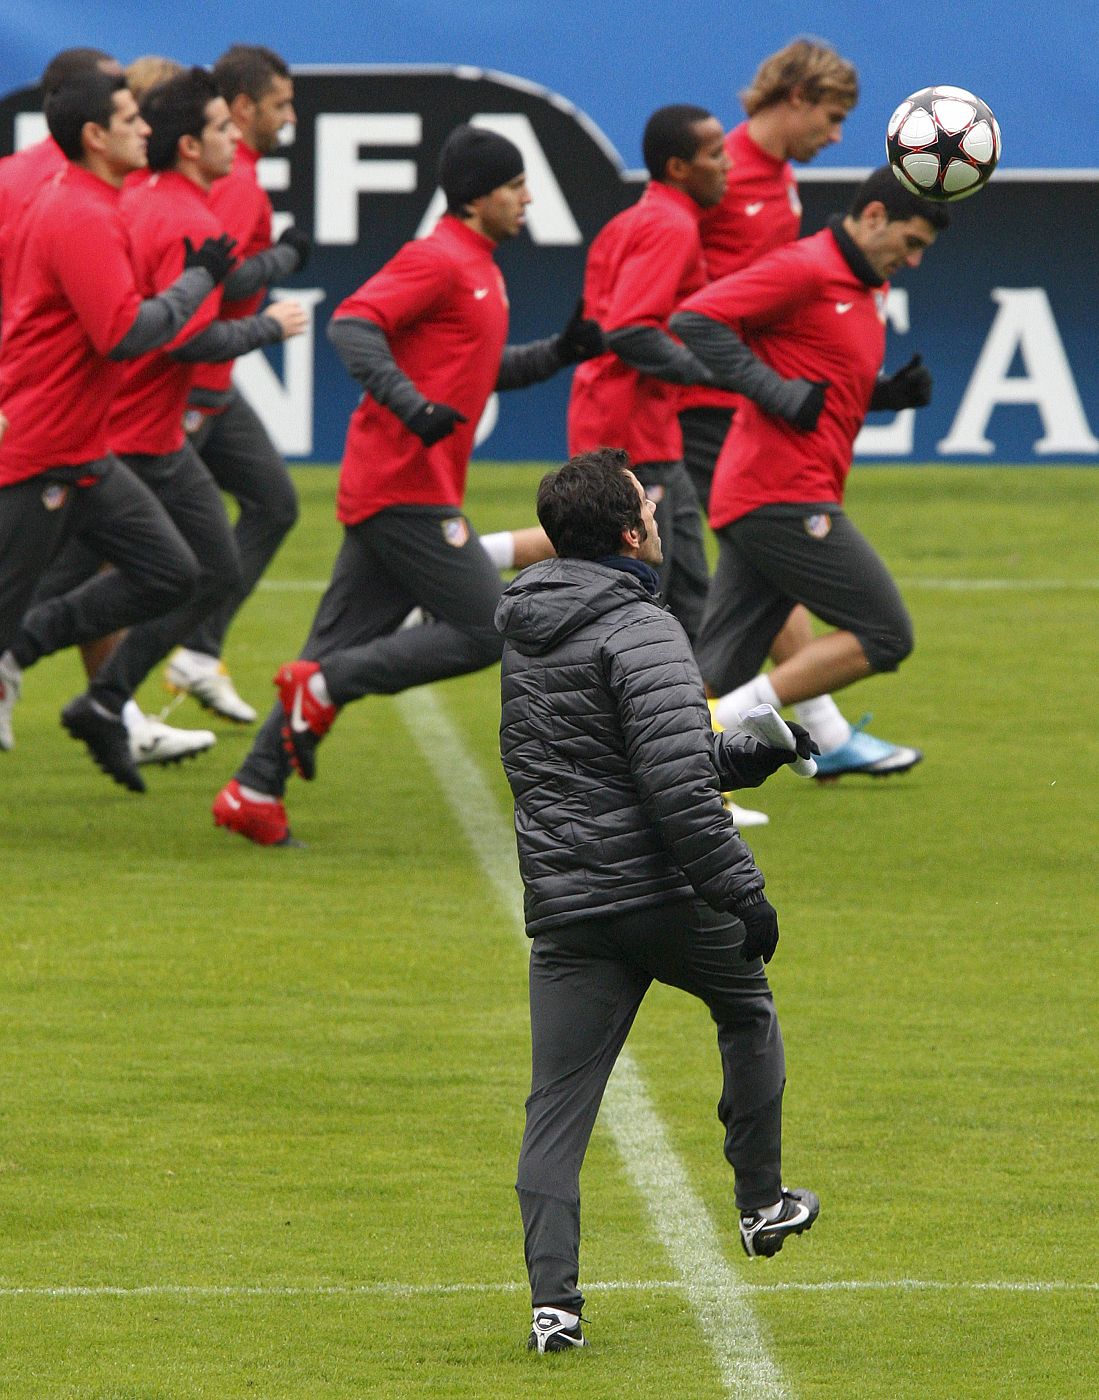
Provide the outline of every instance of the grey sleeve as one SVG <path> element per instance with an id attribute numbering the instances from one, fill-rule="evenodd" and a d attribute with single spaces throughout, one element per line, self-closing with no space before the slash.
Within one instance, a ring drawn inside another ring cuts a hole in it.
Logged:
<path id="1" fill-rule="evenodd" d="M 769 413 L 793 421 L 814 388 L 808 381 L 801 379 L 787 380 L 759 359 L 727 325 L 693 312 L 677 312 L 670 319 L 670 328 L 709 369 L 720 387 L 745 395 Z"/>
<path id="2" fill-rule="evenodd" d="M 518 345 L 505 346 L 495 388 L 500 391 L 522 388 L 532 384 L 542 382 L 551 377 L 561 369 L 563 363 L 557 348 L 559 337 L 553 336 L 545 339 Z"/>
<path id="3" fill-rule="evenodd" d="M 216 320 L 201 332 L 172 351 L 172 358 L 189 363 L 214 363 L 234 359 L 262 345 L 277 343 L 282 339 L 282 327 L 273 318 L 261 313 L 254 316 L 231 321 Z"/>
<path id="4" fill-rule="evenodd" d="M 351 376 L 379 403 L 390 409 L 405 424 L 430 402 L 413 384 L 395 363 L 390 346 L 381 328 L 369 320 L 352 317 L 341 317 L 328 322 L 327 335 Z"/>
<path id="5" fill-rule="evenodd" d="M 280 278 L 291 275 L 297 268 L 300 258 L 298 251 L 290 244 L 277 244 L 252 256 L 233 269 L 223 283 L 223 297 L 227 302 L 244 299 L 267 287 Z"/>
<path id="6" fill-rule="evenodd" d="M 712 384 L 715 380 L 704 364 L 684 345 L 680 344 L 657 326 L 625 326 L 605 334 L 608 347 L 626 363 L 643 373 L 669 382 L 683 384 Z"/>
<path id="7" fill-rule="evenodd" d="M 143 301 L 129 330 L 107 355 L 112 360 L 132 359 L 156 349 L 172 340 L 194 313 L 215 285 L 208 271 L 199 267 L 186 268 L 171 285 L 158 295 Z"/>

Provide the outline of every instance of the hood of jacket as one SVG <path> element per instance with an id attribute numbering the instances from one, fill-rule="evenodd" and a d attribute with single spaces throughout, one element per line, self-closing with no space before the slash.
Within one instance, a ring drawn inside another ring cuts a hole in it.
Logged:
<path id="1" fill-rule="evenodd" d="M 640 580 L 631 573 L 588 560 L 554 558 L 531 566 L 518 575 L 505 590 L 495 612 L 495 625 L 506 640 L 522 654 L 536 656 L 551 651 L 574 632 L 614 610 L 641 602 L 660 609 L 660 603 L 649 594 Z"/>

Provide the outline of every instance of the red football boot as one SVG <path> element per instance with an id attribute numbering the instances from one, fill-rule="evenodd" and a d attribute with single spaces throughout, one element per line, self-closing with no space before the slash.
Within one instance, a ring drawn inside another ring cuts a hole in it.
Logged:
<path id="1" fill-rule="evenodd" d="M 212 807 L 215 825 L 225 827 L 260 845 L 297 845 L 290 833 L 285 807 L 282 801 L 258 802 L 244 795 L 237 780 L 233 779 L 217 794 Z"/>

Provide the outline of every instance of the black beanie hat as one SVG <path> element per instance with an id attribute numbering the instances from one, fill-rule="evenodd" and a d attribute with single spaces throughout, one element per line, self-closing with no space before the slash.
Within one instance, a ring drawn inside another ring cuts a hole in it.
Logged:
<path id="1" fill-rule="evenodd" d="M 525 168 L 522 154 L 510 140 L 489 130 L 465 124 L 454 129 L 447 138 L 441 150 L 439 162 L 439 183 L 445 193 L 449 207 L 454 208 L 487 194 L 521 174 Z"/>

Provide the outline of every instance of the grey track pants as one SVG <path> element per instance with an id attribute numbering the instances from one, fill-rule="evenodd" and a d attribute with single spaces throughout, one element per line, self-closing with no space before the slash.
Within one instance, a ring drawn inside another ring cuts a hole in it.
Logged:
<path id="1" fill-rule="evenodd" d="M 20 666 L 27 667 L 45 655 L 164 614 L 194 596 L 202 573 L 194 552 L 153 492 L 114 456 L 76 468 L 59 469 L 0 490 L 0 649 L 9 644 Z M 98 572 L 102 559 L 116 565 L 112 571 Z"/>
<path id="2" fill-rule="evenodd" d="M 297 494 L 287 468 L 257 414 L 237 390 L 225 410 L 205 416 L 200 427 L 190 435 L 190 442 L 220 488 L 236 500 L 240 510 L 233 530 L 240 558 L 241 583 L 183 642 L 186 647 L 213 656 L 220 656 L 227 630 L 236 613 L 253 590 L 298 516 Z"/>
<path id="3" fill-rule="evenodd" d="M 328 584 L 300 657 L 320 662 L 330 697 L 341 706 L 368 694 L 394 694 L 408 688 L 472 672 L 499 661 L 504 643 L 493 622 L 502 587 L 500 576 L 465 517 L 452 507 L 391 507 L 347 529 Z M 278 703 L 274 704 L 237 776 L 244 785 L 281 796 L 291 769 L 280 736 L 285 717 Z M 399 629 L 404 617 L 418 604 L 433 619 L 425 625 Z"/>
<path id="4" fill-rule="evenodd" d="M 739 955 L 744 925 L 693 900 L 606 919 L 590 918 L 533 938 L 530 962 L 530 1006 L 532 1041 L 532 1080 L 517 1179 L 533 1305 L 580 1311 L 584 1300 L 578 1288 L 580 1212 L 579 1175 L 606 1084 L 646 991 L 654 980 L 683 989 L 707 1003 L 715 1023 L 724 1080 L 717 1113 L 725 1129 L 725 1155 L 735 1172 L 735 1200 L 741 1210 L 778 1201 L 781 1187 L 781 1106 L 785 1077 L 784 1045 L 762 962 L 744 962 Z"/>

